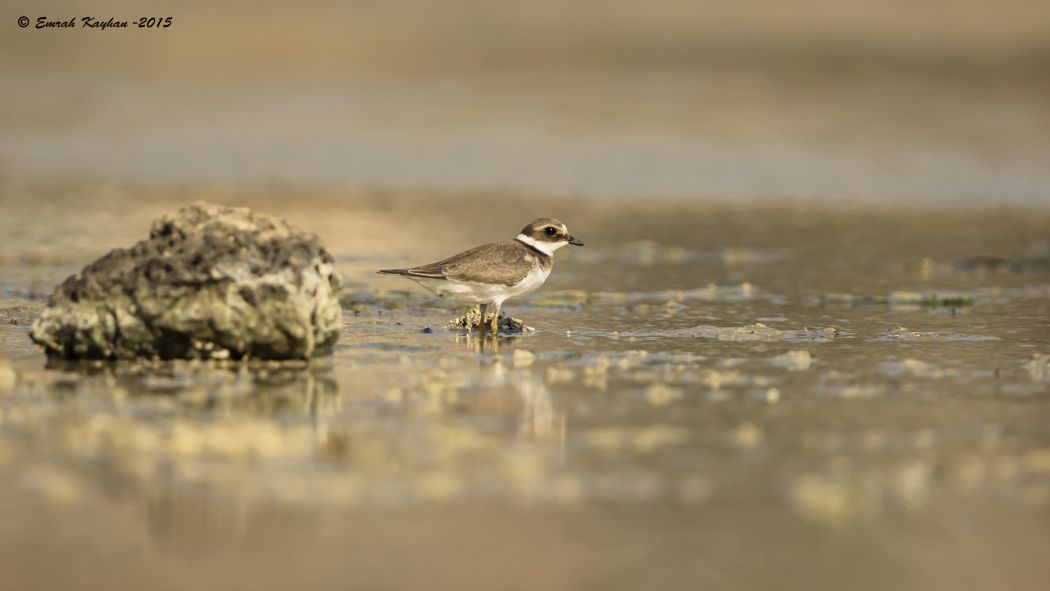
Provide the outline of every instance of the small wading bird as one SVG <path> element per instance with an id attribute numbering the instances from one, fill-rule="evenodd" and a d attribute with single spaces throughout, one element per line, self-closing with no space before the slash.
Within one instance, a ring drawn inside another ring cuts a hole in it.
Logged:
<path id="1" fill-rule="evenodd" d="M 381 274 L 402 276 L 415 281 L 435 294 L 470 305 L 479 304 L 482 324 L 480 330 L 484 332 L 488 311 L 492 310 L 491 329 L 494 334 L 498 331 L 499 312 L 504 301 L 533 291 L 545 282 L 551 271 L 555 251 L 566 245 L 583 246 L 583 242 L 570 235 L 562 221 L 550 218 L 539 218 L 526 226 L 511 240 L 479 246 L 434 263 L 410 268 L 379 270 Z"/>

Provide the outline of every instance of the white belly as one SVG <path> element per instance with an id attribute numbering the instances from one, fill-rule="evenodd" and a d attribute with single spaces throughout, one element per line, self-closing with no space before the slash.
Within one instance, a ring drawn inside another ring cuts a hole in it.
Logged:
<path id="1" fill-rule="evenodd" d="M 468 304 L 500 304 L 509 299 L 531 292 L 543 285 L 550 273 L 550 269 L 544 270 L 537 266 L 519 283 L 513 286 L 495 285 L 416 277 L 409 277 L 427 289 L 440 296 Z"/>
<path id="2" fill-rule="evenodd" d="M 501 303 L 507 299 L 529 293 L 537 289 L 543 285 L 549 276 L 551 269 L 550 267 L 544 269 L 541 267 L 537 266 L 518 284 L 508 289 L 508 294 L 496 303 Z"/>

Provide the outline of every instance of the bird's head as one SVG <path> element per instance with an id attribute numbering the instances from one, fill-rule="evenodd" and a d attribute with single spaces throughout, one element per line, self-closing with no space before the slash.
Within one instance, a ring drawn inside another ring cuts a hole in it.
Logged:
<path id="1" fill-rule="evenodd" d="M 556 250 L 566 245 L 584 246 L 583 242 L 569 234 L 565 224 L 554 218 L 539 218 L 524 227 L 518 235 L 517 239 L 549 255 L 553 255 Z"/>

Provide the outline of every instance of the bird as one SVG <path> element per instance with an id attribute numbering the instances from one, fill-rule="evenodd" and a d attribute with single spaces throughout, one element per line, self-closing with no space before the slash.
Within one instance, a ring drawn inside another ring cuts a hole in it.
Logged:
<path id="1" fill-rule="evenodd" d="M 567 245 L 584 246 L 583 242 L 570 234 L 563 222 L 553 218 L 538 218 L 522 228 L 514 239 L 478 246 L 433 263 L 407 268 L 378 270 L 380 274 L 401 276 L 414 281 L 435 294 L 469 305 L 480 305 L 481 331 L 485 331 L 486 315 L 492 310 L 491 329 L 494 334 L 498 332 L 498 320 L 502 304 L 508 299 L 526 294 L 542 286 L 552 271 L 554 252 Z"/>

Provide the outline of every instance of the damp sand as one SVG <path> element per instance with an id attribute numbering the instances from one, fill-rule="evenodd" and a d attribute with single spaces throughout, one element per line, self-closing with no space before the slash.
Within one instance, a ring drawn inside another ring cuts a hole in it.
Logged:
<path id="1" fill-rule="evenodd" d="M 219 187 L 168 188 L 80 186 L 77 208 L 63 187 L 33 187 L 6 198 L 0 233 L 0 441 L 1 570 L 13 588 L 215 588 L 226 579 L 246 588 L 357 586 L 375 588 L 539 589 L 752 588 L 1038 589 L 1050 574 L 1043 557 L 1050 551 L 1050 275 L 1037 266 L 967 264 L 974 260 L 1038 261 L 1050 252 L 1050 212 L 1027 210 L 897 210 L 784 203 L 736 206 L 679 204 L 637 206 L 509 195 L 497 219 L 484 217 L 481 195 L 379 195 L 312 188 L 228 192 Z M 105 251 L 141 238 L 155 215 L 200 198 L 252 207 L 324 236 L 346 281 L 342 337 L 331 358 L 303 363 L 49 363 L 27 338 L 28 325 L 56 283 Z M 504 308 L 536 330 L 520 335 L 488 339 L 446 328 L 463 309 L 373 269 L 425 262 L 483 241 L 504 239 L 530 218 L 554 212 L 588 245 L 560 253 L 547 287 Z"/>

